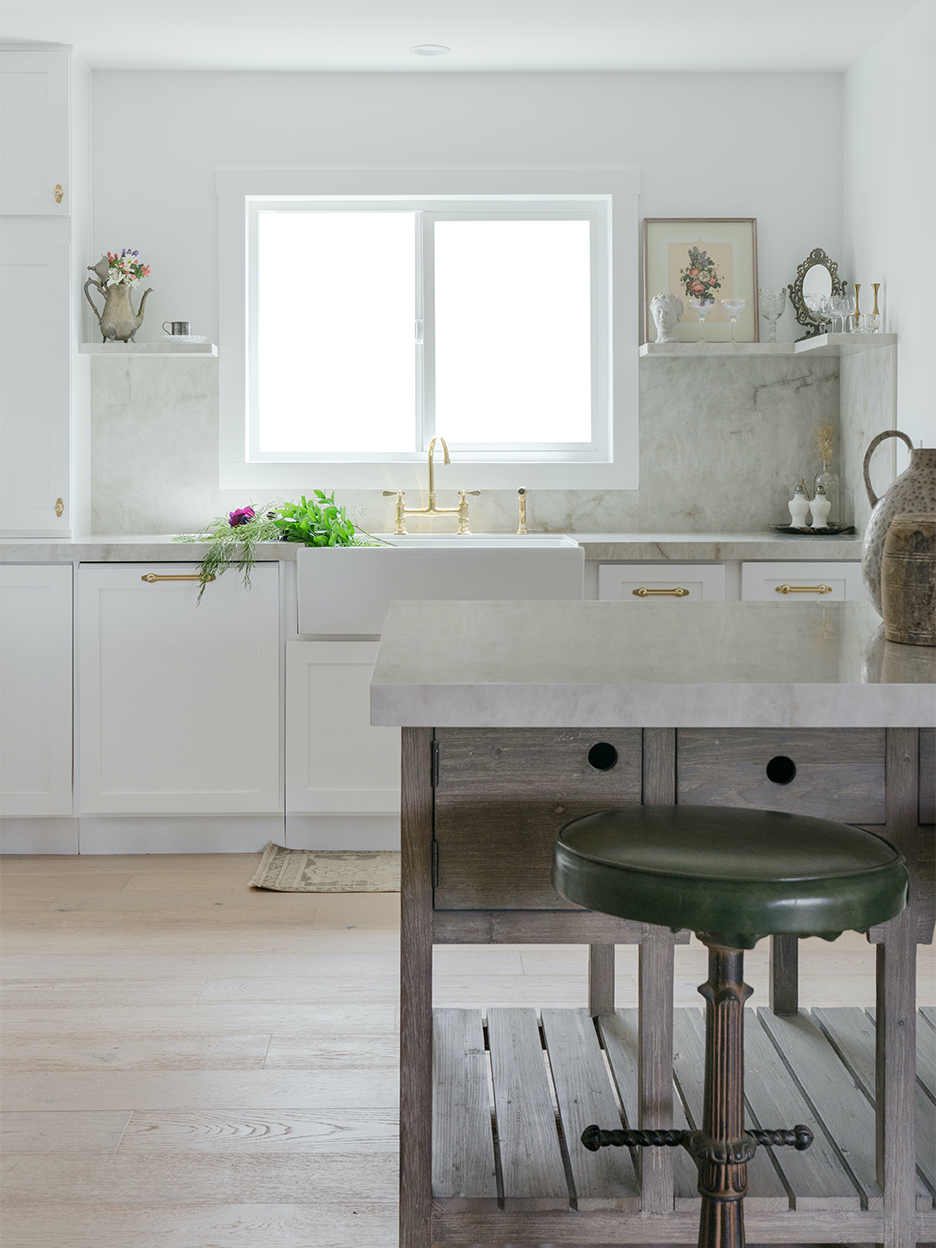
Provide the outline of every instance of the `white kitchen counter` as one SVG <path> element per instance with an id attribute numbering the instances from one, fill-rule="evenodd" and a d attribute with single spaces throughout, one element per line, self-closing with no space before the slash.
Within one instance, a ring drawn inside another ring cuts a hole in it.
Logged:
<path id="1" fill-rule="evenodd" d="M 862 538 L 860 534 L 824 537 L 766 533 L 663 534 L 659 533 L 572 533 L 568 535 L 585 548 L 586 562 L 618 561 L 677 562 L 740 560 L 861 560 Z M 120 562 L 199 562 L 207 548 L 207 544 L 173 542 L 170 535 L 157 535 L 96 535 L 63 540 L 58 538 L 10 539 L 0 540 L 0 563 Z M 259 550 L 259 559 L 294 563 L 298 546 L 294 543 L 263 543 Z"/>
<path id="2" fill-rule="evenodd" d="M 371 721 L 376 725 L 488 727 L 919 727 L 936 725 L 936 649 L 899 645 L 883 641 L 880 618 L 866 603 L 684 603 L 646 612 L 628 602 L 495 602 L 395 602 L 389 609 L 371 685 Z"/>

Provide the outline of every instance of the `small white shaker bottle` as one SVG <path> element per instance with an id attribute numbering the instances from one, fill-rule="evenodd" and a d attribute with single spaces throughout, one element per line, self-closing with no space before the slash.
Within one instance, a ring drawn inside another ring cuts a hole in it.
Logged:
<path id="1" fill-rule="evenodd" d="M 817 488 L 816 495 L 810 504 L 811 518 L 811 528 L 816 529 L 822 529 L 828 526 L 828 517 L 831 506 L 831 502 L 821 483 Z"/>
<path id="2" fill-rule="evenodd" d="M 800 483 L 796 486 L 793 497 L 788 504 L 791 517 L 791 527 L 808 528 L 806 520 L 810 502 L 805 485 L 805 480 L 801 479 Z"/>

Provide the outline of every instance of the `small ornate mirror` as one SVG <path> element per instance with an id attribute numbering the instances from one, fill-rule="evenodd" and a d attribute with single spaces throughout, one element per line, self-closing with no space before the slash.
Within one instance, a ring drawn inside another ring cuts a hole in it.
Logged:
<path id="1" fill-rule="evenodd" d="M 844 295 L 847 283 L 838 278 L 838 264 L 831 260 L 821 248 L 816 248 L 798 265 L 795 282 L 788 287 L 790 298 L 797 320 L 807 331 L 798 341 L 826 333 L 832 317 L 810 307 L 821 299 Z"/>

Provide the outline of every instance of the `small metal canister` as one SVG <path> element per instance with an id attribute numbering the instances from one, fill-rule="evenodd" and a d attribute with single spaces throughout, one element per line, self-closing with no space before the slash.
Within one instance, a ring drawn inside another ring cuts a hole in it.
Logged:
<path id="1" fill-rule="evenodd" d="M 922 646 L 936 646 L 936 513 L 908 513 L 895 516 L 889 526 L 883 549 L 881 572 L 882 612 L 886 637 L 889 641 Z"/>

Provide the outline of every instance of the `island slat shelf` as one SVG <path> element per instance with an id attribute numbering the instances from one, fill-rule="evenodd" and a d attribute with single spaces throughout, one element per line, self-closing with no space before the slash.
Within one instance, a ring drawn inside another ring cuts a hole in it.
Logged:
<path id="1" fill-rule="evenodd" d="M 530 1213 L 537 1213 L 537 1231 L 547 1243 L 607 1243 L 607 1212 L 640 1210 L 638 1160 L 625 1148 L 588 1153 L 578 1142 L 582 1130 L 593 1121 L 610 1128 L 637 1124 L 639 1012 L 625 1008 L 593 1019 L 585 1009 L 498 1008 L 489 1010 L 443 1009 L 434 1010 L 433 1244 L 466 1243 L 469 1229 L 484 1242 L 528 1242 Z M 756 1228 L 803 1242 L 826 1242 L 832 1226 L 839 1243 L 872 1241 L 880 1230 L 884 1197 L 875 1172 L 874 1013 L 855 1008 L 812 1009 L 786 1019 L 763 1008 L 746 1010 L 746 1093 L 749 1126 L 768 1127 L 804 1122 L 816 1132 L 809 1152 L 761 1148 L 750 1166 L 746 1211 L 750 1239 Z M 918 1014 L 917 1149 L 916 1205 L 920 1239 L 932 1234 L 935 1179 L 932 1123 L 936 1117 L 936 1031 L 928 1017 Z M 701 1008 L 674 1011 L 674 1125 L 697 1129 L 701 1115 L 704 1021 Z M 683 1149 L 674 1149 L 674 1213 L 654 1217 L 654 1234 L 662 1227 L 677 1235 L 697 1221 L 699 1204 L 693 1164 Z M 511 1214 L 525 1214 L 515 1232 L 510 1232 Z M 637 1242 L 655 1242 L 638 1232 Z"/>

